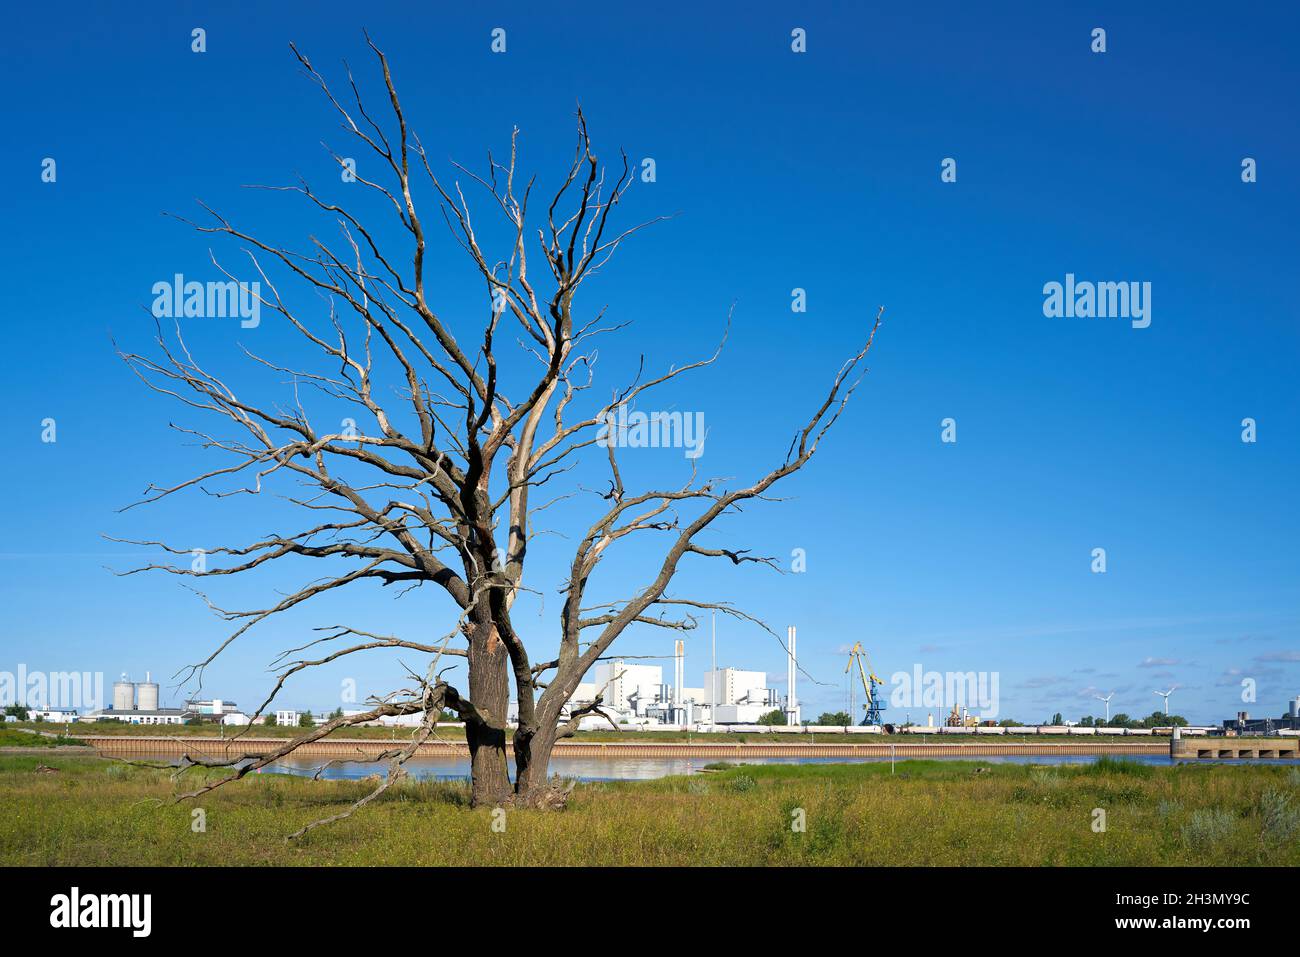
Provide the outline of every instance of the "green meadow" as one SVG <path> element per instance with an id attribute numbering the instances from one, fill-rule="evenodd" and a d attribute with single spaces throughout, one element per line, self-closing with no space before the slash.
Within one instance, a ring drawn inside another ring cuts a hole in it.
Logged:
<path id="1" fill-rule="evenodd" d="M 69 737 L 57 732 L 54 725 L 49 727 L 50 735 L 33 734 L 26 731 L 0 725 L 0 748 L 44 748 L 78 746 L 84 746 L 84 742 L 74 737 Z"/>
<path id="2" fill-rule="evenodd" d="M 1300 768 L 1188 764 L 1169 768 L 1104 759 L 1092 765 L 1045 766 L 919 761 L 849 765 L 744 765 L 652 781 L 578 784 L 563 812 L 470 809 L 464 784 L 406 779 L 351 817 L 290 842 L 285 838 L 304 824 L 341 812 L 375 785 L 373 781 L 319 781 L 279 774 L 253 774 L 189 803 L 171 803 L 171 797 L 214 772 L 188 772 L 180 785 L 170 773 L 86 756 L 0 756 L 0 864 L 13 865 L 465 865 L 1283 865 L 1300 865 Z M 201 808 L 203 830 L 194 829 Z"/>

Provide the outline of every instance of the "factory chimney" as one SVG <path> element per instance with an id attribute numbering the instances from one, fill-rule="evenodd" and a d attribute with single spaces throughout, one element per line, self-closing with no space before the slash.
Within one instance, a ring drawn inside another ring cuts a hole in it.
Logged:
<path id="1" fill-rule="evenodd" d="M 678 638 L 675 644 L 674 669 L 674 694 L 673 705 L 682 715 L 679 720 L 684 724 L 689 722 L 689 715 L 685 715 L 682 697 L 682 688 L 684 681 L 684 642 Z"/>
<path id="2" fill-rule="evenodd" d="M 796 645 L 796 629 L 793 625 L 788 627 L 787 695 L 786 706 L 787 726 L 796 726 L 800 724 L 799 710 L 796 693 L 796 674 L 797 668 Z"/>

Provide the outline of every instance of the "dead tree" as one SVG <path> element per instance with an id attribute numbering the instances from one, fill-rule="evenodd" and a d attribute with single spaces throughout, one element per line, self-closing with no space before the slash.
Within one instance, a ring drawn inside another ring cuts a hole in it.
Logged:
<path id="1" fill-rule="evenodd" d="M 138 505 L 197 488 L 216 495 L 253 494 L 287 478 L 310 490 L 287 498 L 309 519 L 304 530 L 204 550 L 217 567 L 151 564 L 140 568 L 202 578 L 246 573 L 291 556 L 327 559 L 332 572 L 258 610 L 212 609 L 238 625 L 211 655 L 191 667 L 191 678 L 253 626 L 313 598 L 365 580 L 400 586 L 436 586 L 456 613 L 416 641 L 341 626 L 281 656 L 279 680 L 258 715 L 293 674 L 367 650 L 394 647 L 429 655 L 429 670 L 359 715 L 335 718 L 265 757 L 191 761 L 232 766 L 230 781 L 328 733 L 386 715 L 424 715 L 412 745 L 391 755 L 395 775 L 447 708 L 465 721 L 475 804 L 542 805 L 548 801 L 546 776 L 553 745 L 602 704 L 568 707 L 580 681 L 633 622 L 686 631 L 702 608 L 744 615 L 730 605 L 670 597 L 669 586 L 686 556 L 772 564 L 741 549 L 701 545 L 701 532 L 807 464 L 850 397 L 884 311 L 864 325 L 862 347 L 843 363 L 776 468 L 739 488 L 693 474 L 680 486 L 641 491 L 626 488 L 608 418 L 670 380 L 710 365 L 717 355 L 636 379 L 578 415 L 593 381 L 593 336 L 614 330 L 601 311 L 580 312 L 577 293 L 633 233 L 650 223 L 616 229 L 613 214 L 633 180 L 625 154 L 609 173 L 594 156 L 585 118 L 577 111 L 577 148 L 534 233 L 526 220 L 536 178 L 523 182 L 517 171 L 518 129 L 512 134 L 508 162 L 489 159 L 481 175 L 452 164 L 484 194 L 510 241 L 503 259 L 484 250 L 459 181 L 446 188 L 407 122 L 384 54 L 366 37 L 383 77 L 390 115 L 382 124 L 366 108 L 349 70 L 346 106 L 296 47 L 292 52 L 367 156 L 376 157 L 383 176 L 355 178 L 400 225 L 403 242 L 384 245 L 371 224 L 302 183 L 287 188 L 338 227 L 334 246 L 316 237 L 301 253 L 265 241 L 201 203 L 211 219 L 190 225 L 240 242 L 262 287 L 261 305 L 300 334 L 320 366 L 295 369 L 249 352 L 249 358 L 293 381 L 291 403 L 269 408 L 247 401 L 194 360 L 179 331 L 157 334 L 158 355 L 119 353 L 150 388 L 236 427 L 236 439 L 182 427 L 226 460 L 184 481 L 148 488 Z M 561 591 L 555 658 L 535 661 L 512 621 L 537 514 L 533 492 L 589 456 L 608 472 L 608 485 L 574 552 Z M 483 284 L 486 320 L 472 342 L 437 310 L 426 282 L 426 221 L 415 197 L 426 190 Z M 657 572 L 624 600 L 588 607 L 588 586 L 605 556 L 624 538 L 651 533 L 666 536 Z M 358 410 L 367 427 L 353 431 L 317 428 L 301 399 L 307 389 Z M 301 315 L 279 294 L 272 273 L 306 285 L 326 304 L 317 318 Z M 532 369 L 511 398 L 499 342 L 509 331 L 524 348 L 509 355 Z M 457 689 L 444 680 L 437 663 L 449 656 L 466 660 L 467 686 Z M 512 680 L 518 702 L 517 726 L 506 722 Z M 135 542 L 188 556 L 193 549 L 160 542 Z M 331 650 L 313 658 L 307 650 L 320 644 Z M 507 772 L 512 744 L 515 784 Z"/>

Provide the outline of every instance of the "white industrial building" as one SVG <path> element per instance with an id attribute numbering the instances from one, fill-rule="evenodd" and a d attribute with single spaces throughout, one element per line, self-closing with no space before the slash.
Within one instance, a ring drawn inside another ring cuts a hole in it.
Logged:
<path id="1" fill-rule="evenodd" d="M 376 723 L 381 726 L 388 727 L 417 727 L 423 722 L 424 716 L 422 713 L 412 713 L 412 714 L 381 716 Z"/>
<path id="2" fill-rule="evenodd" d="M 242 713 L 235 702 L 218 699 L 190 699 L 185 704 L 185 709 L 195 714 L 206 717 L 214 717 Z"/>
<path id="3" fill-rule="evenodd" d="M 194 715 L 182 709 L 153 709 L 148 711 L 136 709 L 125 710 L 113 709 L 106 709 L 81 718 L 85 721 L 112 720 L 133 724 L 157 725 L 170 724 L 181 724 Z"/>
<path id="4" fill-rule="evenodd" d="M 152 681 L 151 673 L 146 672 L 146 680 L 142 682 L 132 682 L 125 673 L 112 686 L 112 707 L 80 717 L 81 721 L 113 720 L 133 724 L 155 725 L 182 724 L 195 714 L 188 709 L 159 708 L 159 685 Z"/>
<path id="5" fill-rule="evenodd" d="M 64 723 L 75 722 L 79 720 L 78 712 L 74 709 L 58 708 L 34 709 L 28 708 L 28 720 L 33 721 L 60 722 Z"/>
<path id="6" fill-rule="evenodd" d="M 762 717 L 781 707 L 781 695 L 769 686 L 766 672 L 727 667 L 705 670 L 701 687 L 685 686 L 685 651 L 683 642 L 677 641 L 674 651 L 674 673 L 672 684 L 663 682 L 663 666 L 632 663 L 620 658 L 598 663 L 591 673 L 592 680 L 580 683 L 570 701 L 570 708 L 591 704 L 598 694 L 602 697 L 602 709 L 619 725 L 645 725 L 756 724 Z M 592 714 L 584 718 L 580 725 L 585 729 L 607 725 L 603 718 Z"/>
<path id="7" fill-rule="evenodd" d="M 799 725 L 799 709 L 795 691 L 794 627 L 789 629 L 787 692 L 784 696 L 771 686 L 765 671 L 727 667 L 704 670 L 701 686 L 685 685 L 685 643 L 679 639 L 674 645 L 672 683 L 664 682 L 664 666 L 617 659 L 597 662 L 589 674 L 589 679 L 578 684 L 566 708 L 566 713 L 590 705 L 600 696 L 600 709 L 618 726 L 693 728 L 705 730 L 714 726 L 757 726 L 761 719 L 775 710 L 783 710 L 791 727 Z M 231 703 L 216 699 L 209 701 L 191 700 L 185 714 L 222 715 L 222 724 L 246 724 L 250 719 Z M 383 718 L 366 723 L 388 726 L 417 726 L 423 719 L 421 713 Z M 301 717 L 297 709 L 279 709 L 274 714 L 277 726 L 296 727 Z M 600 714 L 586 714 L 578 724 L 583 730 L 607 728 L 610 722 Z M 510 701 L 507 722 L 518 722 L 518 702 Z M 317 725 L 329 719 L 327 714 L 315 718 Z M 354 709 L 343 711 L 348 716 L 364 713 Z"/>
<path id="8" fill-rule="evenodd" d="M 159 710 L 159 685 L 151 680 L 151 673 L 146 672 L 146 680 L 142 682 L 131 682 L 125 673 L 114 683 L 112 693 L 113 698 L 111 712 L 128 712 L 137 711 L 141 713 L 155 712 Z"/>
<path id="9" fill-rule="evenodd" d="M 704 690 L 705 702 L 717 704 L 716 724 L 755 724 L 765 715 L 779 707 L 779 698 L 777 690 L 767 687 L 767 677 L 766 672 L 725 668 L 715 671 L 705 671 Z"/>
<path id="10" fill-rule="evenodd" d="M 621 713 L 626 716 L 645 716 L 648 708 L 669 703 L 669 689 L 663 682 L 663 666 L 631 664 L 622 659 L 616 659 L 608 662 L 598 663 L 593 670 L 593 682 L 596 692 L 603 696 L 603 704 L 607 710 Z"/>

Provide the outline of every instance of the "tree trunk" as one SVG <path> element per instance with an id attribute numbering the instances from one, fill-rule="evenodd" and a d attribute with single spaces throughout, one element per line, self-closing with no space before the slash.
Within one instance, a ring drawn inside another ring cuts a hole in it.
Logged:
<path id="1" fill-rule="evenodd" d="M 473 806 L 496 806 L 510 801 L 513 793 L 508 774 L 505 731 L 509 700 L 508 654 L 493 622 L 488 620 L 475 623 L 471 631 L 468 660 L 469 699 L 489 723 L 466 721 L 466 735 L 471 764 L 471 802 Z"/>
<path id="2" fill-rule="evenodd" d="M 551 807 L 563 804 L 563 798 L 552 789 L 547 779 L 549 764 L 556 738 L 556 732 L 552 722 L 549 730 L 530 734 L 516 732 L 514 742 L 516 769 L 516 806 L 533 807 Z"/>

